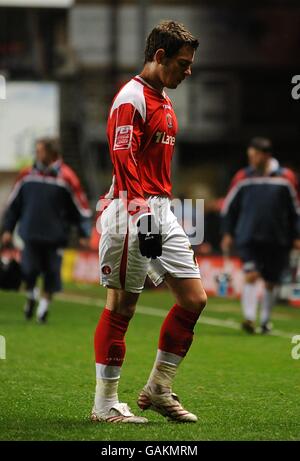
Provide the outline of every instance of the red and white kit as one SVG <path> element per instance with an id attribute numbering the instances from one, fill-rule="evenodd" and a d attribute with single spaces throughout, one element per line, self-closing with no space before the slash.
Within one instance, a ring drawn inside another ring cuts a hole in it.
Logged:
<path id="1" fill-rule="evenodd" d="M 162 282 L 166 273 L 179 278 L 200 278 L 199 268 L 194 259 L 194 254 L 187 236 L 170 208 L 171 188 L 171 163 L 177 131 L 177 120 L 170 100 L 166 94 L 153 88 L 140 77 L 136 76 L 123 86 L 113 101 L 108 120 L 107 133 L 113 168 L 113 179 L 111 187 L 104 199 L 113 199 L 101 215 L 101 234 L 99 250 L 100 262 L 100 280 L 103 285 L 138 293 L 142 291 L 147 273 L 156 285 Z M 136 225 L 137 220 L 142 214 L 153 213 L 157 222 L 163 225 L 162 242 L 162 256 L 154 260 L 146 258 L 140 254 Z"/>

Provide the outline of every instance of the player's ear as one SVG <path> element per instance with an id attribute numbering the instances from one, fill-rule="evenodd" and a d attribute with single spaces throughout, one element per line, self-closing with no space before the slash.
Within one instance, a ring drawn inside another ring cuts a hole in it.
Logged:
<path id="1" fill-rule="evenodd" d="M 166 57 L 165 54 L 165 50 L 161 48 L 157 50 L 154 56 L 154 60 L 159 64 L 164 64 L 165 58 Z"/>

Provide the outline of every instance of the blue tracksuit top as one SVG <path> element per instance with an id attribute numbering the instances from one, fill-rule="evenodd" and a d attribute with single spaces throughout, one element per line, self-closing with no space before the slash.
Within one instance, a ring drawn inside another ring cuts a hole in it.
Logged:
<path id="1" fill-rule="evenodd" d="M 222 207 L 222 232 L 231 234 L 234 238 L 237 246 L 261 243 L 266 244 L 272 244 L 283 247 L 291 247 L 294 239 L 300 238 L 300 215 L 297 180 L 293 170 L 281 167 L 276 159 L 272 158 L 269 171 L 267 175 L 260 174 L 250 166 L 238 171 L 234 177 Z"/>
<path id="2" fill-rule="evenodd" d="M 18 222 L 19 224 L 18 233 L 25 242 L 44 243 L 59 246 L 65 246 L 68 239 L 71 224 L 77 225 L 80 237 L 86 237 L 90 236 L 91 220 L 91 214 L 86 197 L 82 189 L 78 178 L 72 169 L 61 161 L 57 161 L 49 167 L 42 170 L 35 165 L 22 170 L 9 197 L 7 206 L 4 216 L 2 230 L 12 232 Z"/>

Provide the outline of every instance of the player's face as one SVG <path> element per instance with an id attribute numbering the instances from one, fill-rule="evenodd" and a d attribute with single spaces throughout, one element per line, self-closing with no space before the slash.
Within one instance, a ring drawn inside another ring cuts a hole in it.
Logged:
<path id="1" fill-rule="evenodd" d="M 268 155 L 265 153 L 252 147 L 249 147 L 247 151 L 248 158 L 249 162 L 250 167 L 251 166 L 255 169 L 263 169 L 266 165 L 268 159 Z"/>
<path id="2" fill-rule="evenodd" d="M 162 73 L 161 78 L 163 82 L 163 86 L 171 89 L 175 89 L 186 77 L 191 75 L 191 67 L 194 61 L 195 50 L 189 46 L 183 46 L 179 51 L 177 55 L 171 58 L 165 58 L 165 64 L 162 69 Z"/>
<path id="3" fill-rule="evenodd" d="M 37 160 L 45 165 L 47 165 L 51 163 L 51 156 L 47 151 L 44 144 L 41 142 L 40 142 L 36 144 L 36 158 Z"/>

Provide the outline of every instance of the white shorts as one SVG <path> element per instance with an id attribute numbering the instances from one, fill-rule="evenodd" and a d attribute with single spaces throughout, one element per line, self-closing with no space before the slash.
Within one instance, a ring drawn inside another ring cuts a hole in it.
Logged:
<path id="1" fill-rule="evenodd" d="M 166 197 L 152 196 L 147 199 L 151 212 L 163 227 L 162 238 L 162 255 L 154 260 L 141 255 L 139 248 L 139 241 L 136 226 L 122 204 L 120 200 L 113 200 L 101 215 L 101 234 L 99 246 L 100 274 L 100 283 L 104 286 L 121 289 L 134 293 L 142 292 L 147 274 L 156 286 L 162 283 L 167 273 L 176 278 L 200 278 L 200 271 L 189 240 L 170 207 L 170 200 Z"/>

